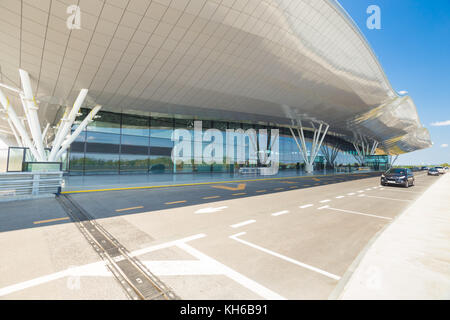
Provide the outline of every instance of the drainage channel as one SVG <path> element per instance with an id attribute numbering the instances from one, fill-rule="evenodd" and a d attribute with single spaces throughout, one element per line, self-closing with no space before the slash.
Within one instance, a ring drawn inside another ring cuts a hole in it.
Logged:
<path id="1" fill-rule="evenodd" d="M 81 232 L 94 249 L 106 263 L 108 268 L 119 282 L 124 289 L 130 299 L 137 300 L 172 300 L 179 299 L 173 292 L 154 275 L 137 259 L 131 256 L 127 249 L 122 245 L 98 223 L 82 208 L 68 195 L 59 194 L 57 199 L 66 212 L 75 223 Z"/>

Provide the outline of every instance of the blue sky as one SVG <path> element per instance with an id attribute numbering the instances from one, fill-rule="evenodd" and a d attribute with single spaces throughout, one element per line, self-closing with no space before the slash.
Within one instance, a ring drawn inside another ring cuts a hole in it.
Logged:
<path id="1" fill-rule="evenodd" d="M 446 162 L 450 162 L 450 110 L 450 0 L 337 0 L 354 20 L 368 40 L 384 69 L 387 76 L 395 90 L 400 91 L 406 90 L 413 99 L 417 107 L 422 124 L 429 129 L 434 144 L 431 148 L 401 155 L 396 164 L 432 164 Z M 371 15 L 365 12 L 369 5 L 378 5 L 381 10 L 381 30 L 369 30 L 366 25 L 367 18 Z M 430 124 L 446 121 L 448 125 L 434 126 Z"/>

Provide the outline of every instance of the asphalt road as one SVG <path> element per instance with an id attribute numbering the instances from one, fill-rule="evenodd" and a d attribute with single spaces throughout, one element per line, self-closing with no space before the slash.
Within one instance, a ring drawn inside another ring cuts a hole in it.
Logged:
<path id="1" fill-rule="evenodd" d="M 416 186 L 409 188 L 379 186 L 379 177 L 361 176 L 344 176 L 274 180 L 166 188 L 71 194 L 72 198 L 76 201 L 168 286 L 184 299 L 327 299 L 339 283 L 351 264 L 372 238 L 426 190 L 439 177 L 431 177 L 418 173 L 416 177 Z M 112 277 L 107 271 L 89 266 L 83 266 L 83 277 L 100 278 Z M 48 228 L 62 227 L 52 224 L 70 223 L 63 221 L 42 223 Z M 108 297 L 108 293 L 98 286 L 98 295 Z M 6 271 L 14 270 L 14 266 L 5 266 Z M 41 299 L 46 297 L 45 291 L 41 290 Z M 68 246 L 66 253 L 71 254 Z"/>
<path id="2" fill-rule="evenodd" d="M 380 175 L 377 173 L 359 173 L 350 175 L 306 176 L 301 176 L 292 178 L 275 178 L 247 180 L 227 183 L 209 183 L 157 188 L 129 189 L 116 191 L 67 193 L 80 204 L 86 205 L 86 209 L 98 218 L 169 209 L 234 199 L 264 195 L 299 189 L 306 189 L 320 186 L 338 184 L 342 182 L 358 180 Z"/>

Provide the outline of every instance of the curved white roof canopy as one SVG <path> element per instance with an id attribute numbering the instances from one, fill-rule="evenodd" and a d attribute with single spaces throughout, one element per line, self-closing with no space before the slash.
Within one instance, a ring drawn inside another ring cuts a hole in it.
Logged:
<path id="1" fill-rule="evenodd" d="M 86 105 L 101 104 L 104 110 L 142 113 L 155 112 L 229 120 L 263 121 L 281 125 L 291 125 L 295 119 L 314 119 L 328 123 L 331 131 L 352 141 L 355 134 L 379 141 L 385 152 L 395 154 L 412 151 L 431 146 L 429 132 L 421 126 L 413 101 L 408 97 L 399 97 L 389 83 L 378 61 L 367 42 L 346 13 L 335 1 L 280 0 L 218 1 L 213 0 L 133 1 L 81 1 L 81 30 L 66 28 L 67 6 L 63 1 L 55 0 L 43 6 L 35 2 L 24 2 L 22 8 L 19 1 L 0 2 L 0 10 L 5 13 L 0 23 L 0 82 L 20 88 L 18 69 L 22 68 L 30 73 L 33 89 L 40 104 L 39 114 L 43 127 L 48 122 L 55 125 L 67 105 L 73 103 L 81 87 L 90 89 Z M 9 128 L 7 121 L 0 120 L 0 134 L 4 137 Z M 18 110 L 20 101 L 11 100 Z"/>

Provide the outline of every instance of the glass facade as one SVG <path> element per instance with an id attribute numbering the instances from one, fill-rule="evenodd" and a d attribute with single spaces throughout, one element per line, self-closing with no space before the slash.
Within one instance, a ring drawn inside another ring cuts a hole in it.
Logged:
<path id="1" fill-rule="evenodd" d="M 234 172 L 241 166 L 257 166 L 258 164 L 247 161 L 243 164 L 238 164 L 236 158 L 240 152 L 245 153 L 245 159 L 249 159 L 251 143 L 259 144 L 259 129 L 266 129 L 270 135 L 270 129 L 279 129 L 279 154 L 280 170 L 303 170 L 303 160 L 295 142 L 288 128 L 278 127 L 267 125 L 209 120 L 202 120 L 203 133 L 210 128 L 221 130 L 224 155 L 223 163 L 199 163 L 195 162 L 194 145 L 197 141 L 194 133 L 194 119 L 181 119 L 177 117 L 151 116 L 141 116 L 121 113 L 102 112 L 98 113 L 95 120 L 82 132 L 72 144 L 69 153 L 69 160 L 65 167 L 70 175 L 123 174 L 194 173 Z M 184 129 L 191 133 L 192 141 L 191 148 L 192 161 L 173 163 L 171 156 L 174 144 L 171 138 L 175 129 Z M 342 140 L 342 150 L 336 160 L 337 165 L 351 165 L 355 163 L 353 147 L 348 143 Z M 254 143 L 248 138 L 240 139 L 238 134 L 233 141 L 226 141 L 226 129 L 254 129 L 257 135 Z M 326 162 L 320 151 L 315 162 L 315 170 L 325 169 Z M 234 159 L 226 159 L 226 150 L 233 148 Z M 337 138 L 327 136 L 324 141 L 325 148 L 327 143 Z M 212 140 L 200 142 L 204 149 L 210 144 Z M 89 110 L 82 110 L 79 120 L 85 117 Z M 306 139 L 311 139 L 312 133 L 305 131 Z M 307 148 L 311 149 L 311 142 L 307 142 Z M 72 129 L 78 126 L 77 122 Z"/>

